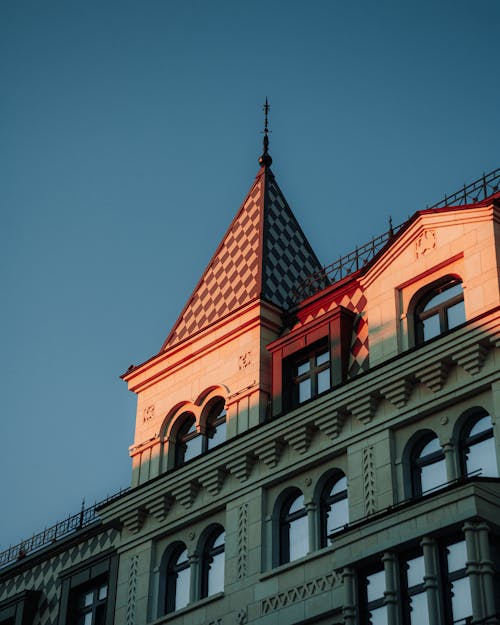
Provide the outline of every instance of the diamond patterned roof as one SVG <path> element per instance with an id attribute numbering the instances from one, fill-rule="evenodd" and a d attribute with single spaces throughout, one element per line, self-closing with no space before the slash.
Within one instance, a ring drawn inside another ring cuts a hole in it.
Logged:
<path id="1" fill-rule="evenodd" d="M 165 349 L 186 339 L 254 299 L 260 297 L 285 309 L 290 306 L 292 290 L 310 274 L 321 269 L 321 265 L 289 207 L 269 167 L 264 166 L 260 170 L 250 191 L 239 210 L 163 346 Z"/>

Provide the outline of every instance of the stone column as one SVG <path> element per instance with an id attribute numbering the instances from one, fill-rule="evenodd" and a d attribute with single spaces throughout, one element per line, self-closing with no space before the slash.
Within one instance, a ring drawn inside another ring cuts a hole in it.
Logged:
<path id="1" fill-rule="evenodd" d="M 355 574 L 353 569 L 349 567 L 345 567 L 342 572 L 342 578 L 344 586 L 344 596 L 343 611 L 344 625 L 356 625 L 356 603 L 355 599 L 356 595 L 355 582 Z"/>
<path id="2" fill-rule="evenodd" d="M 497 625 L 500 621 L 498 617 L 493 616 L 496 612 L 494 597 L 494 574 L 495 572 L 494 565 L 491 559 L 489 540 L 489 528 L 486 523 L 482 522 L 477 525 L 479 551 L 480 555 L 480 567 L 482 587 L 484 600 L 485 622 L 488 625 Z"/>
<path id="3" fill-rule="evenodd" d="M 459 477 L 458 471 L 456 463 L 456 459 L 455 446 L 451 441 L 446 441 L 442 446 L 445 458 L 447 481 L 451 482 L 455 480 Z"/>
<path id="4" fill-rule="evenodd" d="M 384 565 L 386 586 L 385 597 L 385 602 L 387 606 L 388 625 L 399 625 L 398 610 L 398 595 L 399 585 L 398 566 L 397 559 L 394 553 L 390 552 L 385 552 L 382 558 L 382 561 Z"/>
<path id="5" fill-rule="evenodd" d="M 311 553 L 319 549 L 320 545 L 319 543 L 317 515 L 316 514 L 318 506 L 315 501 L 310 500 L 305 503 L 305 508 L 307 513 L 308 525 L 308 553 Z"/>
<path id="6" fill-rule="evenodd" d="M 421 541 L 421 545 L 423 549 L 425 571 L 424 580 L 424 585 L 426 590 L 429 615 L 429 621 L 430 625 L 445 625 L 442 619 L 440 604 L 439 589 L 438 556 L 438 551 L 436 541 L 430 537 L 424 536 Z"/>
<path id="7" fill-rule="evenodd" d="M 469 578 L 471 593 L 472 610 L 474 619 L 481 620 L 485 617 L 483 602 L 479 557 L 479 549 L 477 531 L 477 524 L 468 521 L 463 525 L 463 530 L 465 537 L 467 553 L 466 572 Z"/>
<path id="8" fill-rule="evenodd" d="M 199 556 L 195 553 L 188 555 L 188 557 L 190 568 L 190 593 L 189 591 L 190 602 L 193 602 L 199 599 L 199 592 L 201 581 L 201 573 L 199 563 Z"/>

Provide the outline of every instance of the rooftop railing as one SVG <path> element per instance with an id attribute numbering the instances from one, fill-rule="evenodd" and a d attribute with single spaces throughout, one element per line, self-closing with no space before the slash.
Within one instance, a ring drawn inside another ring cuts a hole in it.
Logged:
<path id="1" fill-rule="evenodd" d="M 12 562 L 21 560 L 30 554 L 69 535 L 90 525 L 99 519 L 97 509 L 101 506 L 113 500 L 127 492 L 128 488 L 126 488 L 86 508 L 83 500 L 81 512 L 69 516 L 65 519 L 23 541 L 0 552 L 0 568 L 6 566 Z"/>
<path id="2" fill-rule="evenodd" d="M 370 242 L 355 248 L 355 250 L 326 266 L 321 270 L 307 277 L 292 294 L 292 302 L 294 306 L 304 299 L 313 295 L 331 284 L 335 283 L 360 269 L 369 262 L 404 225 L 408 222 L 406 221 L 394 228 L 390 219 L 388 231 L 374 238 Z M 442 208 L 448 206 L 458 206 L 477 202 L 489 197 L 498 191 L 500 186 L 500 167 L 487 174 L 484 174 L 472 183 L 465 185 L 453 194 L 444 196 L 443 200 L 425 208 L 429 209 Z"/>

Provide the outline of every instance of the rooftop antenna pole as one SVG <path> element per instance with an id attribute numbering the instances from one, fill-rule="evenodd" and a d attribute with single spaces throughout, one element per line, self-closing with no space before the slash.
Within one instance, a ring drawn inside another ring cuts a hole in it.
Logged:
<path id="1" fill-rule="evenodd" d="M 264 128 L 263 135 L 264 133 L 263 144 L 263 153 L 259 159 L 259 163 L 263 166 L 270 166 L 272 162 L 272 159 L 268 152 L 269 144 L 269 140 L 268 136 L 269 132 L 268 125 L 268 114 L 270 110 L 270 106 L 268 102 L 267 96 L 263 108 L 265 115 L 264 124 Z"/>

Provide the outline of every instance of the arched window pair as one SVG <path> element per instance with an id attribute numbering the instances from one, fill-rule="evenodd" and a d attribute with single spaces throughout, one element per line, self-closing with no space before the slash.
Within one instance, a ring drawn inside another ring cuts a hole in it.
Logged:
<path id="1" fill-rule="evenodd" d="M 476 410 L 465 422 L 458 435 L 458 466 L 462 477 L 477 475 L 488 477 L 497 477 L 498 473 L 493 428 L 491 418 L 484 410 Z M 418 438 L 416 442 L 411 445 L 410 457 L 411 477 L 411 494 L 416 497 L 444 486 L 448 482 L 444 452 L 435 433 L 428 431 Z"/>
<path id="2" fill-rule="evenodd" d="M 457 278 L 448 276 L 425 288 L 423 295 L 421 291 L 416 295 L 415 301 L 411 306 L 414 312 L 415 345 L 419 345 L 456 327 L 466 321 L 465 314 L 463 290 L 461 281 Z"/>
<path id="3" fill-rule="evenodd" d="M 159 614 L 171 613 L 187 606 L 193 596 L 195 600 L 213 595 L 224 591 L 225 532 L 223 527 L 218 525 L 211 528 L 202 538 L 200 548 L 198 552 L 199 557 L 195 559 L 200 569 L 198 588 L 192 588 L 192 583 L 198 576 L 193 575 L 192 567 L 186 546 L 183 542 L 176 542 L 167 549 L 163 557 L 161 567 L 161 581 Z"/>
<path id="4" fill-rule="evenodd" d="M 215 398 L 210 404 L 208 409 L 209 413 L 201 427 L 197 429 L 196 419 L 193 413 L 187 412 L 180 415 L 174 427 L 175 435 L 175 459 L 174 466 L 180 466 L 189 460 L 202 454 L 209 450 L 214 448 L 226 440 L 226 414 L 224 400 L 221 398 Z"/>
<path id="5" fill-rule="evenodd" d="M 297 487 L 286 490 L 282 497 L 278 499 L 276 516 L 278 546 L 276 564 L 283 564 L 297 559 L 306 555 L 309 550 L 309 522 L 303 494 Z M 341 471 L 335 471 L 325 482 L 319 493 L 319 500 L 313 508 L 319 510 L 319 518 L 315 518 L 319 528 L 319 547 L 326 547 L 334 534 L 343 529 L 348 522 L 348 504 L 347 479 Z"/>

